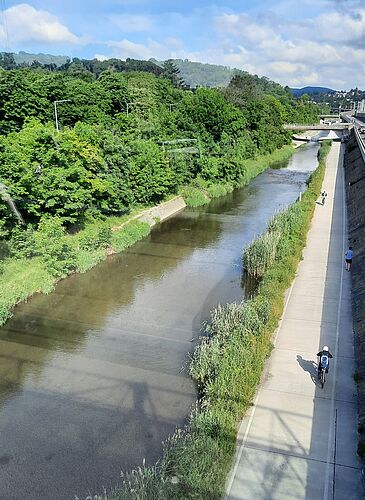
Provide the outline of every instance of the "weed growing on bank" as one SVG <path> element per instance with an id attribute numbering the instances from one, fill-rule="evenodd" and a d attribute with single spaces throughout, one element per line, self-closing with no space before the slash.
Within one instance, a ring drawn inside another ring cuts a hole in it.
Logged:
<path id="1" fill-rule="evenodd" d="M 271 340 L 283 310 L 285 292 L 291 284 L 302 254 L 317 198 L 320 192 L 325 170 L 325 159 L 331 143 L 323 142 L 319 154 L 319 165 L 308 181 L 308 187 L 301 199 L 273 218 L 268 227 L 267 235 L 275 234 L 270 243 L 264 242 L 262 235 L 251 246 L 251 261 L 244 255 L 245 264 L 253 276 L 260 276 L 260 284 L 254 297 L 249 300 L 217 307 L 211 314 L 211 321 L 205 326 L 205 333 L 194 353 L 189 368 L 189 373 L 196 382 L 200 396 L 199 402 L 193 412 L 185 429 L 177 431 L 166 445 L 163 459 L 153 467 L 143 467 L 124 476 L 124 489 L 110 493 L 110 500 L 151 499 L 218 499 L 224 494 L 226 478 L 231 467 L 236 445 L 237 424 L 252 403 L 266 360 L 272 349 Z"/>
<path id="2" fill-rule="evenodd" d="M 287 145 L 267 155 L 260 156 L 254 159 L 244 160 L 240 178 L 234 182 L 223 181 L 220 183 L 212 182 L 199 177 L 193 180 L 192 183 L 181 188 L 180 192 L 184 199 L 188 207 L 196 207 L 207 204 L 214 198 L 225 195 L 233 191 L 234 188 L 241 187 L 247 184 L 256 176 L 271 166 L 276 165 L 288 160 L 292 156 L 295 151 L 291 145 Z"/>
<path id="3" fill-rule="evenodd" d="M 1 262 L 0 277 L 0 327 L 12 316 L 12 308 L 20 302 L 24 301 L 36 292 L 51 293 L 58 279 L 65 277 L 72 272 L 85 272 L 107 257 L 108 253 L 120 252 L 150 233 L 150 227 L 146 222 L 132 221 L 113 232 L 109 222 L 89 224 L 86 228 L 75 235 L 66 235 L 60 220 L 56 218 L 50 218 L 41 223 L 38 231 L 29 230 L 20 232 L 10 243 L 9 247 L 10 255 Z"/>

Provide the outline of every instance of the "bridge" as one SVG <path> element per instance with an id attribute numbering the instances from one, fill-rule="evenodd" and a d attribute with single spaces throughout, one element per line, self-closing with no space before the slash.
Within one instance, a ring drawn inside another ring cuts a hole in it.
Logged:
<path id="1" fill-rule="evenodd" d="M 349 123 L 344 123 L 322 124 L 311 125 L 293 124 L 284 124 L 284 129 L 289 130 L 303 130 L 301 131 L 312 130 L 347 130 L 351 129 L 353 127 L 353 123 L 351 122 L 347 122 Z"/>
<path id="2" fill-rule="evenodd" d="M 320 115 L 320 118 L 323 119 L 337 119 L 337 121 L 340 117 L 340 114 L 324 114 Z"/>
<path id="3" fill-rule="evenodd" d="M 317 135 L 313 136 L 302 135 L 294 134 L 292 135 L 292 139 L 296 141 L 311 142 L 319 142 L 327 140 L 330 140 L 341 141 L 341 140 L 343 136 L 342 131 L 338 131 L 337 134 L 335 131 L 329 131 L 331 132 L 327 135 L 323 137 L 317 137 Z"/>
<path id="4" fill-rule="evenodd" d="M 341 113 L 341 119 L 342 119 L 353 125 L 356 139 L 364 162 L 365 162 L 365 123 L 354 116 L 353 117 L 353 113 L 343 112 L 345 113 Z"/>

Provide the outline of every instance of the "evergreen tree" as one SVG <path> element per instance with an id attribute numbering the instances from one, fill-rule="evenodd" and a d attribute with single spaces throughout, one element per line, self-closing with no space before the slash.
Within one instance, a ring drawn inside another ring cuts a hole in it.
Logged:
<path id="1" fill-rule="evenodd" d="M 2 67 L 7 70 L 9 70 L 13 69 L 17 66 L 15 61 L 13 53 L 2 52 L 4 53 L 0 53 L 0 67 Z"/>
<path id="2" fill-rule="evenodd" d="M 185 85 L 183 80 L 180 75 L 180 71 L 178 68 L 171 59 L 164 61 L 163 68 L 163 70 L 162 77 L 167 79 L 170 80 L 173 85 L 177 88 L 181 88 Z"/>

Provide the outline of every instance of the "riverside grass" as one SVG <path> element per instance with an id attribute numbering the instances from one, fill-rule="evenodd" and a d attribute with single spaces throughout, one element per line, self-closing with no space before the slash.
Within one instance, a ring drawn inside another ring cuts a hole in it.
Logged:
<path id="1" fill-rule="evenodd" d="M 54 290 L 54 286 L 58 280 L 47 270 L 44 264 L 44 260 L 40 256 L 29 259 L 6 259 L 2 264 L 0 275 L 0 326 L 4 324 L 12 315 L 12 310 L 15 305 L 22 301 L 26 300 L 36 292 L 49 293 Z M 119 230 L 113 232 L 109 249 L 113 252 L 120 252 L 149 234 L 151 228 L 147 223 L 134 220 L 126 224 Z M 80 248 L 79 241 L 83 234 L 82 230 L 75 236 L 70 235 L 66 237 L 74 251 L 76 258 L 75 264 L 76 272 L 83 273 L 93 267 L 99 262 L 105 259 L 108 253 L 107 248 L 92 249 L 88 250 Z"/>
<path id="2" fill-rule="evenodd" d="M 194 179 L 191 184 L 182 188 L 181 193 L 184 198 L 186 204 L 190 207 L 196 207 L 204 205 L 210 202 L 214 198 L 223 196 L 233 191 L 234 188 L 241 187 L 248 184 L 251 180 L 272 165 L 279 164 L 287 160 L 293 155 L 295 151 L 292 145 L 287 145 L 270 154 L 257 157 L 257 158 L 244 161 L 245 169 L 245 174 L 238 183 L 234 185 L 227 182 L 213 183 L 200 178 Z"/>
<path id="3" fill-rule="evenodd" d="M 319 165 L 308 181 L 308 187 L 301 199 L 273 218 L 268 227 L 268 234 L 285 228 L 286 233 L 276 244 L 275 256 L 269 251 L 263 266 L 261 257 L 257 259 L 258 265 L 252 263 L 252 274 L 260 275 L 261 279 L 255 296 L 249 300 L 217 307 L 212 313 L 210 322 L 205 325 L 205 335 L 193 354 L 188 370 L 197 385 L 200 398 L 185 428 L 177 431 L 165 445 L 162 460 L 152 467 L 143 466 L 124 475 L 124 487 L 106 496 L 110 500 L 125 500 L 212 499 L 220 499 L 224 493 L 226 478 L 231 467 L 236 445 L 237 425 L 251 404 L 262 375 L 265 362 L 272 349 L 271 339 L 276 329 L 284 307 L 284 296 L 295 276 L 297 266 L 302 256 L 316 201 L 320 193 L 325 171 L 325 160 L 330 148 L 330 142 L 322 142 L 319 154 Z"/>

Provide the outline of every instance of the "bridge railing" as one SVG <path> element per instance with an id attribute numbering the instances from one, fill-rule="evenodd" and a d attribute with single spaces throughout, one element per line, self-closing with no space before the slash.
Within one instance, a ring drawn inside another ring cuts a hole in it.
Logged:
<path id="1" fill-rule="evenodd" d="M 365 144 L 364 140 L 361 135 L 358 128 L 359 127 L 355 127 L 355 135 L 362 157 L 365 163 Z"/>
<path id="2" fill-rule="evenodd" d="M 318 124 L 314 125 L 292 124 L 285 124 L 283 125 L 284 129 L 289 130 L 343 130 L 347 129 L 352 128 L 352 123 L 335 123 L 331 124 Z"/>

